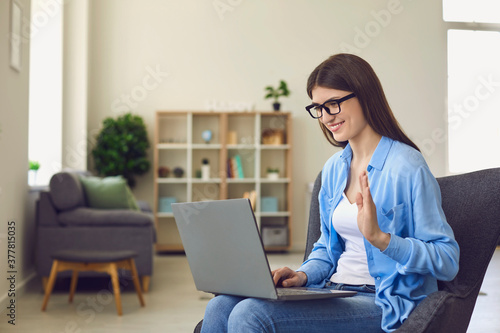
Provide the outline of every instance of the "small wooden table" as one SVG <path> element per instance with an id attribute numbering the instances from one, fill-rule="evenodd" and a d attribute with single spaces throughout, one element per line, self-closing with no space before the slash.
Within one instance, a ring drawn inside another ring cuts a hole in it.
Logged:
<path id="1" fill-rule="evenodd" d="M 134 260 L 137 253 L 130 251 L 87 251 L 67 250 L 57 252 L 52 254 L 53 262 L 41 310 L 45 311 L 51 293 L 56 279 L 57 273 L 69 270 L 73 271 L 72 276 L 70 289 L 69 302 L 72 302 L 77 283 L 78 276 L 78 272 L 85 271 L 95 271 L 108 273 L 111 277 L 113 289 L 118 315 L 122 316 L 122 311 L 118 273 L 119 268 L 130 270 L 135 289 L 138 295 L 141 306 L 146 306 L 143 297 Z"/>

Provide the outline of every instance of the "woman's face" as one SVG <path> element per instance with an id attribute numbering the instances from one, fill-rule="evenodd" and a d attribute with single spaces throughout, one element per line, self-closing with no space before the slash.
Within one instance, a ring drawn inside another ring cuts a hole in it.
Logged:
<path id="1" fill-rule="evenodd" d="M 340 108 L 341 112 L 335 115 L 330 115 L 323 109 L 322 115 L 319 119 L 332 133 L 336 142 L 350 141 L 354 139 L 364 132 L 369 126 L 363 114 L 361 106 L 357 98 L 355 97 L 342 102 L 341 101 Z M 350 94 L 351 92 L 317 86 L 312 89 L 312 103 L 322 104 L 327 101 L 333 99 L 340 99 Z"/>

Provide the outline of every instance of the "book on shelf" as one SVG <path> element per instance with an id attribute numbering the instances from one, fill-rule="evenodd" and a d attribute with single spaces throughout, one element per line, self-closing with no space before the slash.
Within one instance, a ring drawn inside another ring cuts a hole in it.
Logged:
<path id="1" fill-rule="evenodd" d="M 228 159 L 227 164 L 227 177 L 230 178 L 244 178 L 244 174 L 240 156 L 238 155 Z"/>
<path id="2" fill-rule="evenodd" d="M 242 166 L 241 159 L 239 155 L 235 155 L 236 167 L 237 165 L 238 178 L 244 178 L 244 174 Z"/>
<path id="3" fill-rule="evenodd" d="M 233 158 L 229 158 L 228 161 L 228 177 L 231 178 L 239 178 L 235 159 Z"/>
<path id="4" fill-rule="evenodd" d="M 232 170 L 232 164 L 231 159 L 227 159 L 226 167 L 227 171 L 227 178 L 234 178 L 234 174 Z"/>

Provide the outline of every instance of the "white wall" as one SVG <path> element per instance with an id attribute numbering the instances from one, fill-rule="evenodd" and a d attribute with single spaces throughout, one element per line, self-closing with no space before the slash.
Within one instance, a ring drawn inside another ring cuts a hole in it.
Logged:
<path id="1" fill-rule="evenodd" d="M 316 122 L 309 118 L 303 107 L 309 103 L 305 90 L 307 76 L 318 64 L 332 54 L 347 51 L 358 54 L 371 63 L 381 80 L 393 110 L 405 130 L 421 147 L 435 176 L 445 174 L 445 146 L 442 136 L 446 134 L 445 120 L 446 54 L 445 32 L 442 21 L 440 1 L 427 0 L 417 1 L 404 0 L 398 1 L 362 0 L 354 2 L 335 0 L 303 1 L 299 0 L 253 1 L 218 0 L 214 1 L 116 0 L 98 1 L 92 0 L 90 6 L 88 112 L 88 132 L 94 136 L 105 117 L 121 114 L 129 107 L 144 118 L 152 141 L 154 114 L 156 110 L 204 110 L 207 101 L 251 101 L 257 110 L 270 110 L 270 101 L 263 99 L 265 86 L 285 79 L 289 84 L 293 95 L 283 100 L 285 108 L 294 114 L 294 199 L 293 203 L 294 227 L 294 244 L 298 249 L 304 246 L 306 184 L 313 180 L 327 158 L 337 150 L 325 142 Z M 140 179 L 134 195 L 153 204 L 153 169 Z M 145 89 L 144 81 L 151 72 L 157 72 L 157 87 Z"/>
<path id="2" fill-rule="evenodd" d="M 6 311 L 7 302 L 15 298 L 17 309 L 19 310 L 18 298 L 20 289 L 24 284 L 34 273 L 34 268 L 32 255 L 34 222 L 27 216 L 28 192 L 27 178 L 28 162 L 28 102 L 29 80 L 29 38 L 26 38 L 30 31 L 23 28 L 22 41 L 22 72 L 15 72 L 9 65 L 9 43 L 10 1 L 2 0 L 0 5 L 0 145 L 0 268 L 2 275 L 0 282 L 0 312 L 2 320 L 7 320 Z M 7 271 L 12 270 L 7 266 L 8 244 L 7 234 L 9 221 L 15 221 L 15 255 L 15 263 L 16 297 L 8 297 L 10 283 L 7 279 Z M 29 22 L 30 12 L 30 0 L 18 0 L 23 12 L 23 22 Z"/>
<path id="3" fill-rule="evenodd" d="M 87 107 L 88 43 L 88 11 L 89 5 L 88 0 L 79 0 L 77 1 L 67 1 L 64 6 L 63 19 L 63 77 L 62 120 L 62 167 L 72 169 L 85 170 L 87 166 Z"/>

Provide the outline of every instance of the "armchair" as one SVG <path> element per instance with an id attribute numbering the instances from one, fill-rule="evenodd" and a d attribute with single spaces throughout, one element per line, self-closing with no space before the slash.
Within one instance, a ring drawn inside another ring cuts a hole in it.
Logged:
<path id="1" fill-rule="evenodd" d="M 449 282 L 438 281 L 438 291 L 431 294 L 419 304 L 400 328 L 395 332 L 402 333 L 466 332 L 470 321 L 477 297 L 489 263 L 500 240 L 500 168 L 495 168 L 458 175 L 438 178 L 442 196 L 442 206 L 448 222 L 454 231 L 455 237 L 460 247 L 459 271 L 455 279 Z M 304 259 L 308 257 L 320 235 L 320 222 L 318 196 L 321 185 L 321 172 L 316 179 L 313 190 L 310 210 L 306 249 Z M 200 332 L 202 321 L 196 327 L 194 332 Z"/>
<path id="2" fill-rule="evenodd" d="M 153 270 L 153 247 L 155 240 L 155 232 L 152 214 L 146 203 L 137 202 L 142 211 L 123 209 L 96 209 L 88 206 L 83 187 L 80 181 L 80 176 L 89 176 L 90 173 L 62 172 L 56 174 L 50 179 L 50 191 L 42 191 L 36 205 L 36 230 L 35 263 L 38 274 L 42 277 L 45 286 L 49 276 L 52 264 L 51 254 L 61 250 L 102 251 L 115 251 L 130 250 L 137 253 L 135 260 L 138 273 L 142 280 L 142 289 L 146 292 L 149 288 L 149 283 Z M 100 273 L 86 272 L 85 275 L 96 275 Z"/>

